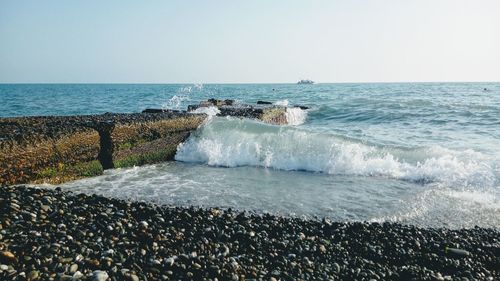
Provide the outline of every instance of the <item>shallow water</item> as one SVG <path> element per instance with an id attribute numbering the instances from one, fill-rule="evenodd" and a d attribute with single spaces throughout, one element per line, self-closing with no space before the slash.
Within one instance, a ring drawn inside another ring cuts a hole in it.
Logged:
<path id="1" fill-rule="evenodd" d="M 454 228 L 480 226 L 500 228 L 500 83 L 424 83 L 418 84 L 329 84 L 307 85 L 279 84 L 251 85 L 0 85 L 0 116 L 64 114 L 85 114 L 111 112 L 136 112 L 148 107 L 183 109 L 188 105 L 209 98 L 229 98 L 246 103 L 268 100 L 282 104 L 310 106 L 308 111 L 293 110 L 289 114 L 294 126 L 274 126 L 250 120 L 214 117 L 177 149 L 177 162 L 127 169 L 108 171 L 100 177 L 68 183 L 64 187 L 102 194 L 179 205 L 221 206 L 291 215 L 329 217 L 339 220 L 397 221 L 425 226 L 445 226 Z"/>

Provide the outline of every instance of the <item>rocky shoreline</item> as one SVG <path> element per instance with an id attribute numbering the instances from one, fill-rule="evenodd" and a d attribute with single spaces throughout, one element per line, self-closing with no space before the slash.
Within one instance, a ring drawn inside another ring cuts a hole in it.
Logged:
<path id="1" fill-rule="evenodd" d="M 255 214 L 214 208 L 208 209 L 159 206 L 142 202 L 133 202 L 48 189 L 19 186 L 2 186 L 0 190 L 0 280 L 340 280 L 498 280 L 500 276 L 500 232 L 495 229 L 478 228 L 457 230 L 441 229 L 427 229 L 391 223 L 344 223 L 283 217 L 264 214 Z"/>

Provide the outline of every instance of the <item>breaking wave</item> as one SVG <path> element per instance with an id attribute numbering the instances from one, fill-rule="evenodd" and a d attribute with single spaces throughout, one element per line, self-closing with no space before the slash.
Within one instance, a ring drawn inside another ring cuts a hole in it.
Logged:
<path id="1" fill-rule="evenodd" d="M 299 125 L 304 124 L 307 118 L 307 111 L 302 109 L 298 107 L 290 107 L 289 105 L 289 101 L 286 99 L 282 100 L 279 100 L 275 102 L 274 101 L 274 105 L 283 106 L 281 107 L 286 107 L 286 110 L 285 115 L 288 125 L 296 126 Z"/>
<path id="2" fill-rule="evenodd" d="M 286 108 L 285 116 L 288 123 L 288 125 L 296 126 L 305 123 L 307 116 L 307 111 L 300 109 L 302 108 L 294 107 L 291 108 L 289 107 Z"/>
<path id="3" fill-rule="evenodd" d="M 179 145 L 175 160 L 186 162 L 203 163 L 213 166 L 233 167 L 242 166 L 257 166 L 282 170 L 295 170 L 316 172 L 339 175 L 374 176 L 386 177 L 425 184 L 435 182 L 446 183 L 447 186 L 457 186 L 466 187 L 471 186 L 490 187 L 495 184 L 495 173 L 487 156 L 474 150 L 457 151 L 438 146 L 409 148 L 375 145 L 344 137 L 331 134 L 317 133 L 294 127 L 269 125 L 246 119 L 216 117 L 195 133 L 184 143 Z"/>

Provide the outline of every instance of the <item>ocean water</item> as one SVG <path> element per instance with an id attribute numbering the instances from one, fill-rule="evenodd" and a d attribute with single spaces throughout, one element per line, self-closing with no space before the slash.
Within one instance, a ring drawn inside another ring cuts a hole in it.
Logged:
<path id="1" fill-rule="evenodd" d="M 306 85 L 284 84 L 202 85 L 151 85 L 147 84 L 71 85 L 0 85 L 0 116 L 92 114 L 110 112 L 137 112 L 149 107 L 179 109 L 209 98 L 232 99 L 242 103 L 253 103 L 261 99 L 284 105 L 307 105 L 309 110 L 291 109 L 287 117 L 292 125 L 286 126 L 269 125 L 253 120 L 225 117 L 213 117 L 185 142 L 179 146 L 175 162 L 125 169 L 108 170 L 103 176 L 71 182 L 61 186 L 68 189 L 116 197 L 150 201 L 162 204 L 230 207 L 242 210 L 308 217 L 325 217 L 342 221 L 391 221 L 431 227 L 467 228 L 477 226 L 500 228 L 500 83 L 412 83 L 382 84 L 324 84 Z"/>

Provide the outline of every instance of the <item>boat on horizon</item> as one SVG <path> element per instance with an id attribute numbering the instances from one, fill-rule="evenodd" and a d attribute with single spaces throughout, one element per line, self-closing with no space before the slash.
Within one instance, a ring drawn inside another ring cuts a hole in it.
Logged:
<path id="1" fill-rule="evenodd" d="M 311 80 L 307 79 L 303 79 L 299 81 L 298 80 L 297 84 L 314 84 L 315 82 Z"/>

